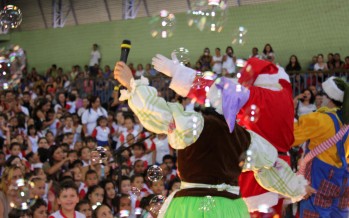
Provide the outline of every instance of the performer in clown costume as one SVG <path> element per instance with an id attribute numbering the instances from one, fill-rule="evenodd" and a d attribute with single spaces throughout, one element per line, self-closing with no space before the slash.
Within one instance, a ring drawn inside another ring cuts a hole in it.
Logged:
<path id="1" fill-rule="evenodd" d="M 229 127 L 234 126 L 236 116 L 238 124 L 255 133 L 271 144 L 276 152 L 276 156 L 269 156 L 269 163 L 250 169 L 244 168 L 242 173 L 239 179 L 240 183 L 240 192 L 247 205 L 250 212 L 253 213 L 257 211 L 261 205 L 268 207 L 275 207 L 276 213 L 281 214 L 282 200 L 278 200 L 280 196 L 291 198 L 293 202 L 301 200 L 303 195 L 298 194 L 307 192 L 309 195 L 316 191 L 309 187 L 303 176 L 295 176 L 288 166 L 289 159 L 287 152 L 290 148 L 294 140 L 293 133 L 293 121 L 294 113 L 292 95 L 292 91 L 288 76 L 282 68 L 277 66 L 272 63 L 254 58 L 249 59 L 242 71 L 238 83 L 226 78 L 218 79 L 223 87 L 224 93 L 217 89 L 217 85 L 211 80 L 196 76 L 196 72 L 179 64 L 174 56 L 171 60 L 161 55 L 157 55 L 153 60 L 154 68 L 172 78 L 170 88 L 180 95 L 195 99 L 198 103 L 207 103 L 208 99 L 214 99 L 212 103 L 214 107 L 221 107 L 218 105 L 223 104 L 223 112 Z M 253 122 L 249 119 L 246 119 L 246 113 L 256 108 L 260 111 L 254 111 L 259 113 L 259 119 Z M 252 146 L 252 159 L 256 161 L 264 158 L 258 149 L 263 149 Z M 248 93 L 247 99 L 240 98 Z M 226 105 L 238 105 L 238 107 L 232 107 Z M 272 175 L 278 175 L 278 179 L 272 177 Z M 290 181 L 286 178 L 292 178 Z"/>
<path id="2" fill-rule="evenodd" d="M 328 217 L 345 218 L 349 217 L 349 175 L 348 166 L 349 146 L 348 128 L 349 120 L 349 85 L 340 78 L 331 77 L 321 84 L 324 92 L 323 107 L 316 112 L 304 115 L 299 117 L 299 121 L 295 122 L 295 131 L 294 129 L 295 140 L 294 145 L 298 145 L 308 141 L 306 148 L 306 155 L 302 162 L 300 169 L 300 174 L 304 174 L 311 184 L 318 192 L 300 203 L 300 218 L 323 217 Z M 342 135 L 338 136 L 341 131 Z"/>

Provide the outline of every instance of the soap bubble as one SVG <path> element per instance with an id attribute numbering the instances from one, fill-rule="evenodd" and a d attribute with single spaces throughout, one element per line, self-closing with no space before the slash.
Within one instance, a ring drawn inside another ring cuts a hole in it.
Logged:
<path id="1" fill-rule="evenodd" d="M 233 31 L 232 40 L 232 44 L 237 45 L 245 45 L 245 44 L 247 40 L 247 29 L 245 27 L 241 26 L 239 27 Z"/>
<path id="2" fill-rule="evenodd" d="M 247 62 L 243 59 L 237 59 L 236 62 L 236 66 L 240 68 L 244 67 L 246 63 Z"/>
<path id="3" fill-rule="evenodd" d="M 99 147 L 95 147 L 97 148 L 91 152 L 92 160 L 93 161 L 101 163 L 104 163 L 108 158 L 106 154 L 107 150 L 107 149 L 101 146 L 97 146 Z"/>
<path id="4" fill-rule="evenodd" d="M 203 78 L 207 80 L 214 80 L 218 77 L 217 76 L 214 72 L 210 71 L 205 71 L 203 74 Z"/>
<path id="5" fill-rule="evenodd" d="M 227 6 L 226 1 L 220 0 L 192 0 L 191 3 L 191 10 L 187 11 L 188 22 L 188 26 L 195 27 L 201 31 L 207 30 L 213 32 L 221 32 L 227 19 Z"/>
<path id="6" fill-rule="evenodd" d="M 150 181 L 155 182 L 160 181 L 162 179 L 163 175 L 162 169 L 158 166 L 154 165 L 150 167 L 147 171 L 147 177 Z"/>
<path id="7" fill-rule="evenodd" d="M 216 204 L 214 198 L 211 196 L 205 196 L 202 200 L 199 207 L 199 211 L 205 212 L 209 212 L 210 211 L 216 207 Z"/>
<path id="8" fill-rule="evenodd" d="M 139 189 L 136 187 L 131 187 L 131 191 L 129 192 L 131 192 L 131 196 L 135 197 L 135 198 L 139 197 L 141 193 Z"/>
<path id="9" fill-rule="evenodd" d="M 8 5 L 4 7 L 4 8 L 0 13 L 0 23 L 5 29 L 12 28 L 16 28 L 21 24 L 22 20 L 22 13 L 20 9 L 16 6 L 12 5 Z"/>
<path id="10" fill-rule="evenodd" d="M 178 60 L 178 62 L 184 65 L 188 63 L 190 61 L 189 54 L 189 50 L 183 47 L 181 47 L 179 48 L 174 50 L 173 53 L 175 53 L 176 56 Z"/>
<path id="11" fill-rule="evenodd" d="M 103 204 L 100 202 L 95 202 L 97 203 L 91 206 L 92 208 L 92 210 L 94 210 L 99 206 Z"/>
<path id="12" fill-rule="evenodd" d="M 161 10 L 159 15 L 158 16 L 154 16 L 150 21 L 151 29 L 151 36 L 154 38 L 168 38 L 173 36 L 173 33 L 175 28 L 175 24 L 176 22 L 174 14 L 169 12 L 166 10 Z"/>
<path id="13" fill-rule="evenodd" d="M 252 154 L 253 154 L 252 149 L 251 151 L 250 149 L 246 151 L 245 167 L 245 168 L 250 170 L 252 167 L 252 161 L 253 163 Z"/>
<path id="14" fill-rule="evenodd" d="M 120 217 L 123 217 L 121 218 L 125 217 L 129 217 L 130 213 L 130 211 L 128 210 L 121 210 L 120 213 Z"/>
<path id="15" fill-rule="evenodd" d="M 15 185 L 11 185 L 9 188 L 9 191 L 10 207 L 21 210 L 27 210 L 35 203 L 35 199 L 34 198 L 30 198 L 30 192 L 33 187 L 34 189 L 34 184 L 33 182 L 29 182 L 23 179 L 18 179 L 20 180 L 17 180 Z"/>
<path id="16" fill-rule="evenodd" d="M 160 195 L 157 195 L 153 197 L 150 201 L 150 210 L 152 213 L 157 214 L 161 213 L 160 209 L 161 209 L 162 206 L 166 199 L 164 196 Z"/>
<path id="17" fill-rule="evenodd" d="M 254 104 L 253 104 L 249 106 L 244 112 L 243 116 L 244 122 L 256 123 L 258 120 L 260 116 L 260 110 L 258 106 Z"/>

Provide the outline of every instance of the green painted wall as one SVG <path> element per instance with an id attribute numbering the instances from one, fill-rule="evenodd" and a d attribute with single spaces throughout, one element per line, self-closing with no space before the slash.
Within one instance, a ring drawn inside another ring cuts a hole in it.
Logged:
<path id="1" fill-rule="evenodd" d="M 88 63 L 90 50 L 93 43 L 101 44 L 102 60 L 102 65 L 106 64 L 113 65 L 120 55 L 120 42 L 126 38 L 132 40 L 132 49 L 128 60 L 134 63 L 148 63 L 156 53 L 161 53 L 169 56 L 172 50 L 182 46 L 189 49 L 192 63 L 193 65 L 206 46 L 211 48 L 220 47 L 224 50 L 227 45 L 231 45 L 232 32 L 240 25 L 244 26 L 248 29 L 246 45 L 242 46 L 233 45 L 237 57 L 247 57 L 250 53 L 252 47 L 257 46 L 261 51 L 266 43 L 271 43 L 276 53 L 276 60 L 284 66 L 291 54 L 297 54 L 304 67 L 314 54 L 320 53 L 337 52 L 341 53 L 342 57 L 349 55 L 349 30 L 348 26 L 349 18 L 349 0 L 283 0 L 279 2 L 230 8 L 228 21 L 222 33 L 201 32 L 186 25 L 186 14 L 176 14 L 177 22 L 174 37 L 167 39 L 151 39 L 149 22 L 151 18 L 140 18 L 133 20 L 101 23 L 67 27 L 60 29 L 46 29 L 11 33 L 9 42 L 1 43 L 0 46 L 8 45 L 9 43 L 21 45 L 27 52 L 29 64 L 42 72 L 48 68 L 51 64 L 55 63 L 67 70 L 74 64 L 84 65 Z"/>

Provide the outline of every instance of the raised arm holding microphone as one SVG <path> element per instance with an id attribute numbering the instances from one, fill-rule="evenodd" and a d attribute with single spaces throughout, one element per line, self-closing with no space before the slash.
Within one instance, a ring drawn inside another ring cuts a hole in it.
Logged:
<path id="1" fill-rule="evenodd" d="M 121 90 L 121 99 L 128 99 L 129 106 L 139 118 L 142 125 L 150 131 L 159 134 L 164 134 L 168 135 L 169 144 L 174 148 L 178 150 L 178 167 L 179 175 L 182 181 L 180 190 L 171 194 L 165 202 L 160 211 L 158 217 L 189 217 L 193 218 L 200 217 L 241 218 L 250 217 L 246 205 L 239 195 L 239 189 L 237 185 L 238 177 L 241 172 L 241 168 L 239 167 L 240 157 L 247 149 L 256 136 L 249 133 L 241 127 L 237 125 L 231 133 L 229 128 L 222 115 L 217 112 L 212 108 L 208 108 L 200 113 L 196 112 L 185 112 L 181 104 L 167 102 L 162 98 L 158 97 L 156 89 L 148 85 L 148 80 L 142 77 L 139 81 L 134 79 L 130 70 L 124 62 L 118 62 L 115 67 L 114 73 L 115 78 L 128 89 L 126 90 Z M 207 196 L 211 196 L 216 206 L 211 208 L 210 211 L 199 210 L 203 201 L 207 200 Z"/>

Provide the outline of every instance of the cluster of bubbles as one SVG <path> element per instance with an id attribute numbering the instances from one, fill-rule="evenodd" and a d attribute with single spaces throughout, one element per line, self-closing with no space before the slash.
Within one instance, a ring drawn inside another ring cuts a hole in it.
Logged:
<path id="1" fill-rule="evenodd" d="M 107 153 L 106 155 L 107 149 L 101 146 L 96 147 L 91 153 L 92 159 L 93 162 L 97 162 L 101 164 L 106 162 L 105 161 L 108 159 Z"/>
<path id="2" fill-rule="evenodd" d="M 160 181 L 163 177 L 163 173 L 162 169 L 158 166 L 156 165 L 154 165 L 150 167 L 149 168 L 147 171 L 147 177 L 150 181 L 155 182 Z"/>
<path id="3" fill-rule="evenodd" d="M 243 114 L 244 120 L 245 122 L 256 123 L 259 119 L 260 115 L 259 111 L 260 111 L 258 106 L 254 104 L 250 105 L 244 112 L 244 116 Z"/>
<path id="4" fill-rule="evenodd" d="M 0 24 L 2 28 L 3 32 L 7 30 L 8 31 L 11 27 L 12 29 L 16 28 L 21 24 L 22 20 L 22 13 L 20 9 L 16 6 L 12 5 L 6 5 L 2 11 L 1 9 L 0 16 Z"/>
<path id="5" fill-rule="evenodd" d="M 247 40 L 247 29 L 245 27 L 241 26 L 240 26 L 235 30 L 233 31 L 232 40 L 232 44 L 237 45 L 245 45 L 245 44 Z"/>
<path id="6" fill-rule="evenodd" d="M 213 210 L 216 206 L 215 199 L 211 196 L 205 196 L 200 203 L 199 207 L 199 211 L 204 212 L 208 212 Z"/>
<path id="7" fill-rule="evenodd" d="M 35 198 L 31 198 L 30 194 L 30 190 L 35 187 L 34 183 L 28 181 L 23 179 L 16 180 L 16 184 L 11 185 L 9 188 L 9 194 L 8 194 L 10 202 L 10 207 L 13 208 L 20 210 L 28 210 L 31 206 L 35 204 Z"/>
<path id="8" fill-rule="evenodd" d="M 187 14 L 188 18 L 188 26 L 195 27 L 201 31 L 208 30 L 212 32 L 221 32 L 225 23 L 227 19 L 227 6 L 226 1 L 222 0 L 196 0 L 191 2 L 191 10 L 188 10 Z"/>
<path id="9" fill-rule="evenodd" d="M 198 125 L 197 127 L 198 118 L 195 116 L 192 117 L 193 125 L 193 136 L 196 137 L 197 137 L 197 133 L 198 135 L 197 130 Z"/>
<path id="10" fill-rule="evenodd" d="M 246 160 L 246 166 L 245 164 L 246 169 L 249 169 L 249 171 L 252 167 L 252 150 L 247 150 L 246 153 L 246 158 L 245 162 Z"/>
<path id="11" fill-rule="evenodd" d="M 151 30 L 151 36 L 154 38 L 168 38 L 173 36 L 173 34 L 175 27 L 176 20 L 174 14 L 166 10 L 161 10 L 159 15 L 155 16 L 150 20 Z"/>
<path id="12" fill-rule="evenodd" d="M 20 46 L 16 45 L 15 46 L 12 45 L 8 47 L 0 49 L 0 87 L 4 90 L 10 88 L 14 88 L 19 84 L 20 80 L 22 77 L 22 71 L 26 66 L 26 56 L 24 51 Z"/>
<path id="13" fill-rule="evenodd" d="M 160 210 L 166 199 L 164 196 L 160 195 L 157 195 L 153 197 L 150 201 L 150 210 L 153 214 L 157 214 L 161 213 L 161 210 Z"/>

